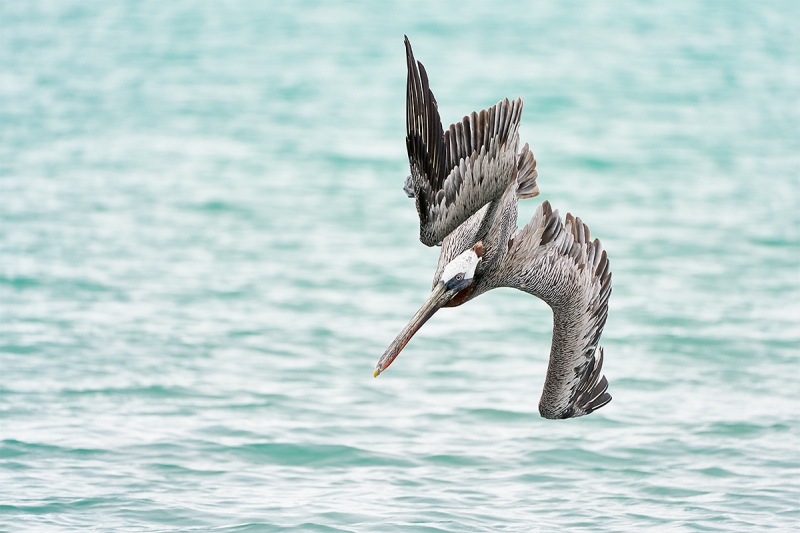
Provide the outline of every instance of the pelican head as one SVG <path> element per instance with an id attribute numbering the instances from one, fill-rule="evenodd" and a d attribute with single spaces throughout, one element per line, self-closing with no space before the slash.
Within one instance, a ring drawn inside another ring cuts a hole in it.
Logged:
<path id="1" fill-rule="evenodd" d="M 475 272 L 483 254 L 483 245 L 480 241 L 471 248 L 463 252 L 447 264 L 443 270 L 440 278 L 427 299 L 411 320 L 388 347 L 376 365 L 374 372 L 375 378 L 390 365 L 412 337 L 429 318 L 442 307 L 461 304 L 472 291 L 476 280 Z"/>

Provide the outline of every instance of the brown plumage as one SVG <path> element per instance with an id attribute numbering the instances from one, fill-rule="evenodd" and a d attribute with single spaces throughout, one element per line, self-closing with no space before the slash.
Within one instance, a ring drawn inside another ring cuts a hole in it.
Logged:
<path id="1" fill-rule="evenodd" d="M 407 146 L 411 173 L 403 188 L 415 200 L 420 220 L 420 240 L 429 247 L 441 242 L 442 248 L 433 281 L 433 290 L 426 303 L 383 354 L 376 367 L 375 377 L 388 367 L 417 330 L 441 307 L 460 305 L 495 287 L 512 287 L 540 297 L 552 308 L 554 316 L 553 338 L 546 380 L 539 406 L 541 416 L 548 418 L 570 418 L 590 413 L 611 401 L 606 378 L 602 374 L 603 351 L 598 342 L 606 321 L 611 284 L 609 261 L 598 239 L 591 241 L 588 225 L 568 213 L 564 223 L 547 201 L 540 205 L 529 223 L 523 229 L 517 229 L 517 201 L 538 196 L 536 161 L 527 144 L 518 152 L 522 99 L 504 100 L 489 109 L 463 117 L 462 121 L 443 131 L 436 103 L 423 65 L 415 60 L 407 37 L 406 41 L 408 76 L 407 99 Z"/>

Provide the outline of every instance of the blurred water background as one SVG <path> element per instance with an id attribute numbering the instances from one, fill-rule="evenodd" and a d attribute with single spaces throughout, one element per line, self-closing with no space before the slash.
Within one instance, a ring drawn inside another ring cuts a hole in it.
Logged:
<path id="1" fill-rule="evenodd" d="M 744 2 L 256 2 L 38 0 L 0 3 L 0 531 L 645 531 L 791 531 L 800 521 L 800 46 L 800 8 L 791 1 Z M 542 200 L 583 217 L 610 254 L 615 283 L 603 342 L 612 403 L 586 418 L 546 421 L 536 413 L 550 344 L 551 313 L 545 304 L 525 294 L 502 289 L 433 318 L 382 377 L 371 378 L 375 361 L 428 294 L 438 252 L 418 243 L 416 211 L 400 189 L 408 170 L 404 141 L 405 33 L 426 66 L 446 124 L 508 96 L 526 99 L 521 135 L 539 159 L 541 197 L 521 204 L 522 225 Z"/>

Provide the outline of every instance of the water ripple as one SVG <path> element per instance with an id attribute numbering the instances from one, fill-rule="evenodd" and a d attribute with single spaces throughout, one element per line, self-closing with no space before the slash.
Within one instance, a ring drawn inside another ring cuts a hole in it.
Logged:
<path id="1" fill-rule="evenodd" d="M 300 9 L 288 2 L 6 1 L 0 14 L 0 531 L 254 531 L 387 532 L 558 531 L 792 531 L 800 521 L 800 442 L 796 379 L 800 342 L 799 73 L 795 5 L 790 2 L 585 3 L 458 4 L 331 2 Z M 550 349 L 551 310 L 518 291 L 496 290 L 461 308 L 442 310 L 421 330 L 388 372 L 375 381 L 371 371 L 379 355 L 428 294 L 438 250 L 418 245 L 417 213 L 400 188 L 406 175 L 403 34 L 408 34 L 426 66 L 446 123 L 505 96 L 526 98 L 521 135 L 537 155 L 542 197 L 520 203 L 520 221 L 529 220 L 541 199 L 584 218 L 610 254 L 615 286 L 603 339 L 612 403 L 588 417 L 563 422 L 543 421 L 536 412 Z"/>

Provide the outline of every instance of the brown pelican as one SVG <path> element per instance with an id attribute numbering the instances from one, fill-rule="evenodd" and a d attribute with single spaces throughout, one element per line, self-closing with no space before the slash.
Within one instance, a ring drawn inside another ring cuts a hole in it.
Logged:
<path id="1" fill-rule="evenodd" d="M 403 188 L 415 201 L 420 220 L 420 240 L 427 246 L 442 244 L 429 298 L 381 356 L 374 371 L 374 377 L 385 371 L 422 325 L 441 307 L 458 306 L 493 288 L 512 287 L 539 297 L 552 308 L 554 320 L 551 354 L 538 412 L 545 418 L 572 418 L 590 413 L 611 401 L 606 378 L 602 376 L 603 350 L 598 344 L 606 320 L 611 284 L 609 261 L 598 239 L 591 241 L 589 227 L 577 217 L 567 214 L 565 223 L 547 201 L 538 207 L 531 221 L 522 230 L 517 228 L 517 200 L 538 196 L 536 161 L 527 143 L 519 150 L 519 126 L 523 101 L 504 99 L 489 109 L 470 114 L 444 131 L 424 66 L 415 60 L 407 36 L 405 40 L 408 70 L 406 107 L 407 133 L 406 141 L 411 173 Z"/>

